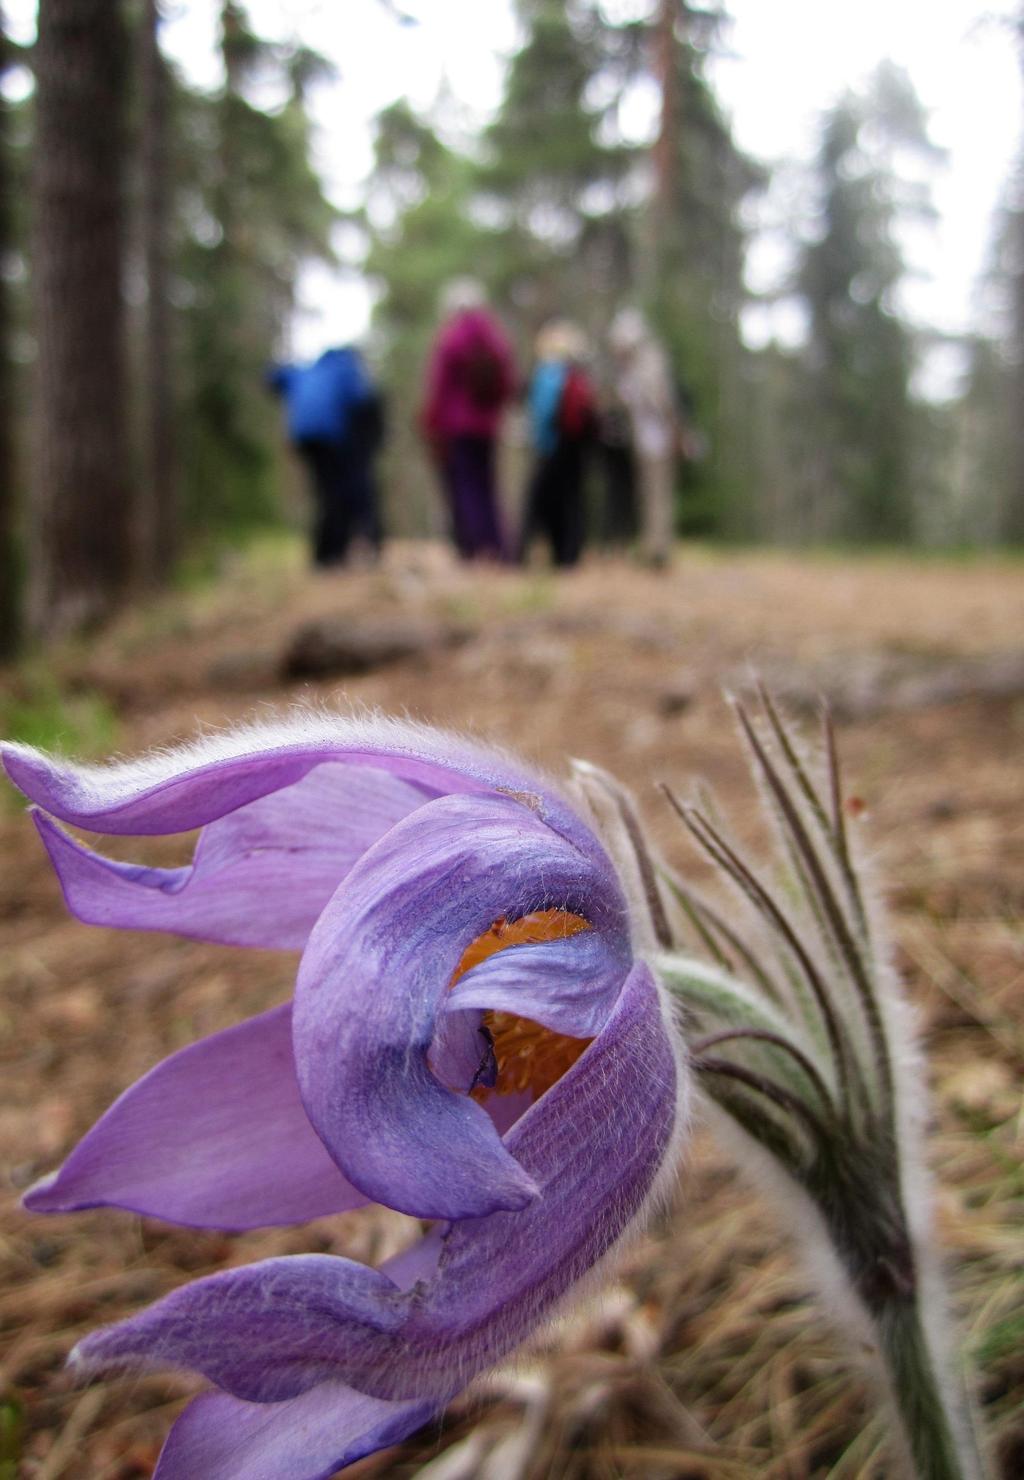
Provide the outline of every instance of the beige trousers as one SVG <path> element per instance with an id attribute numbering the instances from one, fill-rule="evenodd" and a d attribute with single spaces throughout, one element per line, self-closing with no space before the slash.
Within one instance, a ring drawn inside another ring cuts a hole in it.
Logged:
<path id="1" fill-rule="evenodd" d="M 643 558 L 652 565 L 666 565 L 671 558 L 674 529 L 674 458 L 669 453 L 657 456 L 643 455 L 639 458 L 639 473 L 641 516 L 641 550 Z"/>

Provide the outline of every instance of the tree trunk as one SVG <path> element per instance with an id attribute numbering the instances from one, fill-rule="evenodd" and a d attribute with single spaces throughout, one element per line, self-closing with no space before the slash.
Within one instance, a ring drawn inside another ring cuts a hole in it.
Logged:
<path id="1" fill-rule="evenodd" d="M 0 274 L 0 661 L 13 657 L 20 644 L 20 575 L 18 513 L 13 445 L 14 414 L 12 377 L 9 350 L 10 315 L 10 292 L 5 279 Z M 8 125 L 9 105 L 0 90 L 0 257 L 6 256 L 11 246 L 12 229 Z M 0 87 L 3 81 L 10 59 L 3 15 L 0 11 Z"/>
<path id="2" fill-rule="evenodd" d="M 174 401 L 168 273 L 169 237 L 168 74 L 159 43 L 159 11 L 155 0 L 144 0 L 139 37 L 139 72 L 141 115 L 141 230 L 146 299 L 143 327 L 143 380 L 144 384 L 142 482 L 140 505 L 140 554 L 143 578 L 152 585 L 165 584 L 173 571 L 180 545 L 180 521 L 174 440 Z"/>
<path id="3" fill-rule="evenodd" d="M 679 124 L 678 109 L 679 84 L 676 29 L 680 13 L 679 0 L 660 0 L 655 26 L 655 69 L 660 95 L 660 113 L 658 133 L 653 144 L 654 184 L 654 209 L 660 237 L 665 236 L 675 208 Z"/>
<path id="4" fill-rule="evenodd" d="M 643 299 L 657 300 L 670 271 L 669 245 L 673 235 L 673 219 L 676 197 L 679 120 L 679 87 L 676 28 L 680 13 L 679 0 L 660 0 L 650 23 L 650 62 L 660 99 L 658 130 L 651 146 L 652 194 L 647 208 L 639 288 Z"/>
<path id="5" fill-rule="evenodd" d="M 40 0 L 37 49 L 36 133 L 33 184 L 33 281 L 37 350 L 30 544 L 30 616 L 34 629 L 45 636 L 85 629 L 108 615 L 127 592 L 133 572 L 133 510 L 128 455 L 124 362 L 124 311 L 122 287 L 125 36 L 118 0 Z"/>
<path id="6" fill-rule="evenodd" d="M 1013 233 L 1009 255 L 1012 277 L 1010 403 L 1008 409 L 1010 418 L 1012 457 L 1010 476 L 1009 504 L 1004 525 L 1004 537 L 1013 544 L 1024 545 L 1024 429 L 1021 425 L 1021 408 L 1024 404 L 1024 147 L 1018 154 L 1016 178 L 1013 183 L 1014 202 L 1011 229 Z M 1024 2 L 1017 16 L 1017 39 L 1022 83 L 1024 83 Z"/>

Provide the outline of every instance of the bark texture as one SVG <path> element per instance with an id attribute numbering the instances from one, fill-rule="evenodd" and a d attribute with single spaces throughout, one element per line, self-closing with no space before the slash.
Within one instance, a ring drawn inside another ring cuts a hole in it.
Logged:
<path id="1" fill-rule="evenodd" d="M 13 380 L 9 350 L 10 316 L 10 292 L 6 280 L 0 275 L 0 661 L 12 657 L 18 648 L 20 637 L 20 569 L 17 489 L 15 482 Z M 9 104 L 0 92 L 0 256 L 5 255 L 11 247 L 13 232 L 8 132 Z M 10 63 L 10 53 L 2 11 L 0 11 L 0 84 Z"/>
<path id="2" fill-rule="evenodd" d="M 171 194 L 168 134 L 169 77 L 159 43 L 159 11 L 155 0 L 144 0 L 139 42 L 139 69 L 141 104 L 141 231 L 143 266 L 146 288 L 143 355 L 144 386 L 142 484 L 140 503 L 140 557 L 144 579 L 151 584 L 165 584 L 173 570 L 180 544 L 180 519 L 174 439 L 174 404 L 171 320 L 168 288 L 170 209 Z"/>
<path id="3" fill-rule="evenodd" d="M 46 636 L 88 628 L 110 613 L 127 591 L 132 577 L 133 514 L 125 400 L 124 309 L 122 290 L 125 36 L 118 0 L 40 0 L 36 57 L 37 123 L 33 184 L 33 285 L 37 348 L 31 489 L 30 618 L 35 631 Z"/>

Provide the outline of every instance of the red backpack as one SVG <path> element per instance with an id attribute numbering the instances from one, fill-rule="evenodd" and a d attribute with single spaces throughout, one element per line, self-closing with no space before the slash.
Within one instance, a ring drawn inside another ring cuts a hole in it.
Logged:
<path id="1" fill-rule="evenodd" d="M 571 366 L 568 371 L 559 404 L 558 413 L 558 424 L 561 435 L 568 440 L 580 440 L 588 435 L 593 428 L 595 416 L 595 402 L 592 387 L 586 374 L 576 366 Z"/>

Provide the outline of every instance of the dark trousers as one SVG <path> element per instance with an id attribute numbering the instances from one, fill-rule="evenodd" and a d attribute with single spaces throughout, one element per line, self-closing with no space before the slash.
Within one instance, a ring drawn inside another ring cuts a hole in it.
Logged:
<path id="1" fill-rule="evenodd" d="M 631 447 L 618 443 L 606 442 L 601 444 L 601 462 L 603 466 L 605 494 L 601 532 L 603 543 L 613 546 L 630 544 L 636 539 L 639 531 L 637 508 L 635 459 Z"/>
<path id="2" fill-rule="evenodd" d="M 374 481 L 369 455 L 362 447 L 309 438 L 296 446 L 309 470 L 314 500 L 314 514 L 312 536 L 314 562 L 320 567 L 344 562 L 353 538 L 362 536 L 375 549 L 380 549 L 381 535 Z"/>
<path id="3" fill-rule="evenodd" d="M 454 542 L 461 557 L 467 559 L 482 556 L 501 560 L 505 555 L 505 543 L 497 504 L 495 438 L 479 436 L 456 436 L 451 439 L 446 449 L 442 468 L 444 485 L 448 501 Z"/>
<path id="4" fill-rule="evenodd" d="M 581 439 L 561 441 L 550 455 L 540 457 L 534 468 L 527 494 L 526 510 L 521 539 L 521 557 L 525 559 L 533 538 L 539 534 L 549 541 L 554 565 L 561 567 L 576 565 L 582 553 L 585 537 L 584 477 L 586 466 L 587 444 Z"/>

